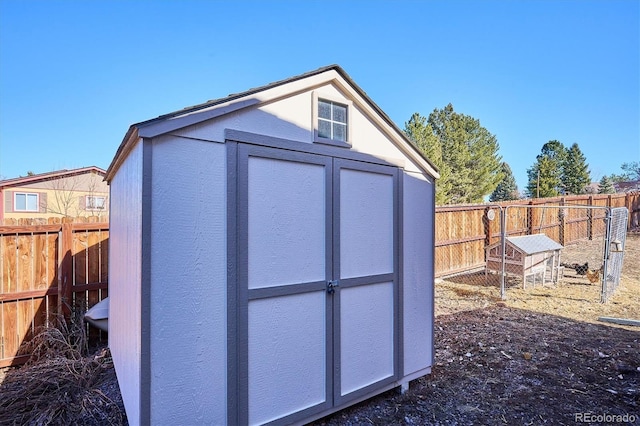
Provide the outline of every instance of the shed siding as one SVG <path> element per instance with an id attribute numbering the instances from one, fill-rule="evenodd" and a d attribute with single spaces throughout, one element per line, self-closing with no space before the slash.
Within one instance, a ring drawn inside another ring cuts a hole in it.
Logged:
<path id="1" fill-rule="evenodd" d="M 110 305 L 109 328 L 115 332 L 109 333 L 109 343 L 121 391 L 129 422 L 134 425 L 139 423 L 140 413 L 141 308 L 141 264 L 142 242 L 141 222 L 142 206 L 142 143 L 138 142 L 124 162 L 117 174 L 111 182 L 111 216 L 114 220 L 110 225 L 109 290 Z"/>
<path id="2" fill-rule="evenodd" d="M 151 218 L 152 233 L 151 268 L 151 424 L 224 424 L 226 420 L 226 326 L 226 234 L 226 190 L 226 145 L 192 140 L 181 140 L 176 143 L 174 137 L 167 136 L 154 139 L 152 159 L 152 196 L 153 204 Z"/>
<path id="3" fill-rule="evenodd" d="M 434 280 L 433 257 L 434 237 L 433 233 L 434 221 L 434 186 L 425 180 L 423 175 L 405 172 L 403 182 L 403 270 L 404 342 L 404 374 L 408 375 L 431 366 L 433 354 L 433 296 Z"/>
<path id="4" fill-rule="evenodd" d="M 295 140 L 308 143 L 312 142 L 311 122 L 312 112 L 311 91 L 288 98 L 269 104 L 258 107 L 250 107 L 174 132 L 177 135 L 221 142 L 224 142 L 224 130 L 228 128 L 275 137 Z"/>

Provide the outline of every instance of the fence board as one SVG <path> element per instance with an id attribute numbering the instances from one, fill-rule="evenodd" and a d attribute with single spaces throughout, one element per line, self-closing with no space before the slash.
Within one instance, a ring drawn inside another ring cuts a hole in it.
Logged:
<path id="1" fill-rule="evenodd" d="M 72 248 L 73 270 L 74 272 L 73 285 L 80 284 L 84 284 L 88 283 L 88 276 L 87 271 L 88 267 L 87 256 L 87 232 L 77 232 L 72 232 L 73 243 Z"/>
<path id="2" fill-rule="evenodd" d="M 48 316 L 47 309 L 47 298 L 46 297 L 42 298 L 36 298 L 32 299 L 33 307 L 33 326 L 36 331 L 42 326 L 44 325 L 46 321 Z"/>
<path id="3" fill-rule="evenodd" d="M 87 260 L 88 264 L 87 271 L 87 282 L 100 282 L 100 237 L 101 239 L 100 231 L 91 232 L 85 231 L 87 235 L 86 239 L 87 243 Z"/>
<path id="4" fill-rule="evenodd" d="M 21 342 L 19 338 L 19 334 L 17 322 L 18 315 L 17 308 L 18 301 L 14 301 L 10 302 L 2 302 L 3 326 L 2 332 L 3 332 L 2 340 L 3 352 L 3 358 L 13 358 L 17 353 Z"/>
<path id="5" fill-rule="evenodd" d="M 46 248 L 46 271 L 47 283 L 49 287 L 57 287 L 58 279 L 58 265 L 57 260 L 59 257 L 59 251 L 58 253 L 59 245 L 59 232 L 52 232 L 46 234 L 47 247 Z"/>
<path id="6" fill-rule="evenodd" d="M 100 271 L 100 275 L 99 282 L 108 282 L 108 274 L 109 252 L 108 248 L 109 238 L 109 230 L 100 230 L 100 264 L 101 266 Z"/>
<path id="7" fill-rule="evenodd" d="M 2 285 L 2 293 L 7 293 L 16 291 L 17 287 L 16 285 L 17 277 L 16 267 L 17 263 L 16 256 L 16 236 L 12 234 L 10 235 L 2 236 L 3 265 L 2 276 L 3 280 Z"/>
<path id="8" fill-rule="evenodd" d="M 31 254 L 33 250 L 32 244 L 33 240 L 32 236 L 28 234 L 22 234 L 17 236 L 17 256 L 18 260 L 17 265 L 17 291 L 28 291 L 33 289 L 32 282 L 33 282 L 32 259 Z"/>
<path id="9" fill-rule="evenodd" d="M 33 268 L 33 274 L 32 289 L 40 289 L 45 288 L 48 284 L 46 274 L 46 234 L 32 234 L 32 240 L 33 252 L 32 256 Z"/>
<path id="10" fill-rule="evenodd" d="M 33 316 L 34 316 L 32 299 L 27 299 L 25 300 L 21 300 L 17 302 L 18 329 L 19 341 L 22 342 L 30 340 L 33 334 Z"/>
<path id="11" fill-rule="evenodd" d="M 86 309 L 107 296 L 108 271 L 104 263 L 108 257 L 108 250 L 105 241 L 108 237 L 108 223 L 90 223 L 73 223 L 69 220 L 52 219 L 46 225 L 40 220 L 6 220 L 0 227 L 0 367 L 24 362 L 28 358 L 18 354 L 21 346 L 31 338 L 38 327 L 47 323 L 58 312 L 59 292 L 66 291 L 68 295 L 73 295 L 75 279 L 80 279 L 79 298 L 86 302 L 81 306 Z M 75 298 L 67 296 L 67 304 Z M 79 267 L 75 276 L 74 265 Z"/>

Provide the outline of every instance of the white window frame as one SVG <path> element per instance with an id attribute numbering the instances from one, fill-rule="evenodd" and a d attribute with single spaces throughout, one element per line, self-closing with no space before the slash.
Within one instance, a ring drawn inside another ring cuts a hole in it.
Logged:
<path id="1" fill-rule="evenodd" d="M 106 210 L 106 196 L 86 195 L 85 198 L 85 210 L 90 211 L 102 211 Z M 99 204 L 95 202 L 99 199 L 102 199 L 101 207 L 97 207 Z M 91 203 L 90 200 L 95 200 Z"/>
<path id="2" fill-rule="evenodd" d="M 312 108 L 313 114 L 312 118 L 313 120 L 313 142 L 348 148 L 351 148 L 351 114 L 353 105 L 351 101 L 322 93 L 314 92 L 312 98 L 313 105 Z M 334 103 L 346 107 L 346 140 L 344 141 L 330 138 L 320 137 L 318 129 L 319 117 L 318 109 L 320 100 Z"/>
<path id="3" fill-rule="evenodd" d="M 38 193 L 24 192 L 14 192 L 13 207 L 13 211 L 18 212 L 40 212 L 40 197 Z M 25 196 L 25 209 L 19 209 L 17 204 L 17 199 L 20 195 Z M 36 205 L 35 209 L 29 209 L 27 199 L 28 201 L 29 196 L 35 196 L 36 201 Z"/>

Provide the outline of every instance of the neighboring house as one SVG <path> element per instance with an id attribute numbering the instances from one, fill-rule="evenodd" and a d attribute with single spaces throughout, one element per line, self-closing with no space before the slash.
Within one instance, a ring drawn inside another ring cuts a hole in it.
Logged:
<path id="1" fill-rule="evenodd" d="M 95 216 L 108 217 L 108 202 L 109 188 L 104 179 L 106 171 L 97 167 L 92 166 L 70 170 L 61 170 L 0 181 L 0 198 L 3 202 L 0 212 L 0 224 L 6 219 L 64 217 L 78 217 Z"/>
<path id="2" fill-rule="evenodd" d="M 640 191 L 640 180 L 635 180 L 637 181 L 630 181 L 614 182 L 614 187 L 616 191 L 616 193 L 620 193 L 633 192 Z"/>
<path id="3" fill-rule="evenodd" d="M 599 182 L 592 182 L 585 187 L 585 192 L 588 194 L 598 194 L 600 187 L 600 186 Z"/>

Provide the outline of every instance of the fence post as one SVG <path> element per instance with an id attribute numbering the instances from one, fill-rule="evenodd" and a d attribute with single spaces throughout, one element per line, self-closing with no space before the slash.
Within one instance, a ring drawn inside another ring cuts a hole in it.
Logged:
<path id="1" fill-rule="evenodd" d="M 527 214 L 527 222 L 528 220 L 527 227 L 527 235 L 532 235 L 534 226 L 533 223 L 533 209 L 529 207 Z M 528 204 L 530 205 L 528 206 L 533 206 L 533 200 L 530 200 Z"/>
<path id="2" fill-rule="evenodd" d="M 491 208 L 490 206 L 487 206 L 484 211 L 484 214 L 482 218 L 484 230 L 485 232 L 485 247 L 489 246 L 491 243 L 491 235 L 492 237 L 491 229 L 491 225 L 488 217 L 488 213 Z M 486 255 L 486 250 L 485 252 L 485 257 Z"/>
<path id="3" fill-rule="evenodd" d="M 63 221 L 60 235 L 61 239 L 61 250 L 59 256 L 59 272 L 60 270 L 58 285 L 58 312 L 62 314 L 65 319 L 70 319 L 72 299 L 72 280 L 73 276 L 72 251 L 72 225 L 66 217 Z"/>
<path id="4" fill-rule="evenodd" d="M 559 243 L 564 246 L 565 244 L 565 208 L 564 210 L 565 202 L 565 197 L 561 197 L 560 202 L 559 217 Z"/>
<path id="5" fill-rule="evenodd" d="M 590 207 L 587 211 L 587 236 L 588 240 L 592 240 L 593 238 L 593 213 L 591 208 Z M 588 206 L 593 206 L 593 196 L 589 194 L 588 201 Z"/>
<path id="6" fill-rule="evenodd" d="M 625 206 L 627 209 L 628 213 L 627 230 L 631 230 L 632 214 L 632 209 L 633 211 L 631 200 L 631 194 L 626 192 L 625 197 Z"/>

